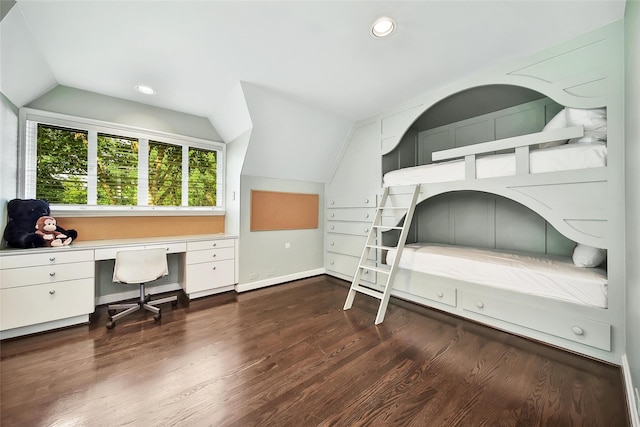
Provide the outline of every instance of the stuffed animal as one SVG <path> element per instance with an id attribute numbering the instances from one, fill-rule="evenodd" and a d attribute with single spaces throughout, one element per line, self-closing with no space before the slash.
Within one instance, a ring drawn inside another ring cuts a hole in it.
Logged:
<path id="1" fill-rule="evenodd" d="M 50 216 L 41 216 L 36 223 L 36 234 L 41 235 L 44 240 L 45 246 L 53 247 L 66 246 L 70 244 L 73 239 L 62 232 L 58 230 L 56 219 Z"/>
<path id="2" fill-rule="evenodd" d="M 39 199 L 14 199 L 9 201 L 7 206 L 8 222 L 4 231 L 4 238 L 9 246 L 15 248 L 24 248 L 45 247 L 45 241 L 42 235 L 36 233 L 36 223 L 39 217 L 51 215 L 48 201 Z M 78 233 L 74 230 L 65 230 L 60 227 L 56 226 L 56 230 L 65 234 L 75 240 Z"/>

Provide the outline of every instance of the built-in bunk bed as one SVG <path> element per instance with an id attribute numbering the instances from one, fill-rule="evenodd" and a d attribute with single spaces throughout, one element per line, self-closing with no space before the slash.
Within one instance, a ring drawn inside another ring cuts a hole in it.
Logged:
<path id="1" fill-rule="evenodd" d="M 536 100 L 425 130 L 411 127 L 397 147 L 383 158 L 383 187 L 389 187 L 392 205 L 402 206 L 409 203 L 413 186 L 420 185 L 417 207 L 393 286 L 394 295 L 510 330 L 512 325 L 526 328 L 524 334 L 545 341 L 548 335 L 584 344 L 595 349 L 610 351 L 612 327 L 599 315 L 608 308 L 607 245 L 607 108 L 573 108 L 560 105 L 545 97 Z M 383 210 L 383 225 L 396 226 L 404 220 L 392 210 Z M 396 246 L 398 234 L 392 230 L 382 236 L 384 247 Z M 391 265 L 396 253 L 394 249 L 382 252 L 379 259 Z M 407 162 L 407 153 L 411 153 L 418 165 L 394 169 Z M 498 135 L 509 136 L 490 141 Z M 489 94 L 492 88 L 483 88 Z"/>

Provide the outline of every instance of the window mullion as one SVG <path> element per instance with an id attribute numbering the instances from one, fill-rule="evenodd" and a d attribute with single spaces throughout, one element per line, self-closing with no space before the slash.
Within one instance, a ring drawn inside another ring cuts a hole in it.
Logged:
<path id="1" fill-rule="evenodd" d="M 182 206 L 189 206 L 189 146 L 183 144 L 182 149 Z"/>
<path id="2" fill-rule="evenodd" d="M 87 166 L 87 201 L 88 205 L 97 205 L 97 131 L 89 129 L 87 137 L 88 141 Z"/>
<path id="3" fill-rule="evenodd" d="M 149 198 L 148 194 L 149 188 L 149 139 L 140 138 L 138 141 L 138 206 L 148 206 L 149 202 Z"/>

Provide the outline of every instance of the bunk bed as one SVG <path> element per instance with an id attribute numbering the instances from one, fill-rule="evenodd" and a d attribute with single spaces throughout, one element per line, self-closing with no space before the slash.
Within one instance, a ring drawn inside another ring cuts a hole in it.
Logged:
<path id="1" fill-rule="evenodd" d="M 397 296 L 438 308 L 548 342 L 559 343 L 548 336 L 581 343 L 602 350 L 610 350 L 610 327 L 598 313 L 608 309 L 608 285 L 606 262 L 608 242 L 606 230 L 607 215 L 602 203 L 607 184 L 607 127 L 606 108 L 585 109 L 563 108 L 538 132 L 433 152 L 433 163 L 390 171 L 384 174 L 383 186 L 389 188 L 392 205 L 406 205 L 412 187 L 419 186 L 418 203 L 426 203 L 437 195 L 460 192 L 480 192 L 498 195 L 520 203 L 538 214 L 576 245 L 571 253 L 561 255 L 442 244 L 437 242 L 408 242 L 401 251 L 399 271 L 394 280 L 392 293 Z M 403 218 L 392 209 L 382 220 L 389 228 L 402 224 Z M 387 238 L 380 259 L 390 266 L 396 255 Z M 511 329 L 512 324 L 528 329 Z"/>

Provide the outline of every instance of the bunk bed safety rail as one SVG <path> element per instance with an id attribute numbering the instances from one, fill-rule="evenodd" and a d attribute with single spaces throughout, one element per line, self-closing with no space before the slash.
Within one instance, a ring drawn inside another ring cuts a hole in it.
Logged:
<path id="1" fill-rule="evenodd" d="M 432 153 L 432 159 L 434 162 L 459 158 L 464 158 L 465 162 L 465 175 L 466 179 L 476 179 L 476 156 L 482 154 L 486 154 L 502 150 L 511 149 L 515 149 L 516 167 L 516 174 L 529 174 L 529 157 L 530 147 L 555 141 L 572 139 L 584 136 L 584 126 L 573 126 L 570 127 L 552 130 L 481 143 L 460 147 L 438 151 Z"/>

